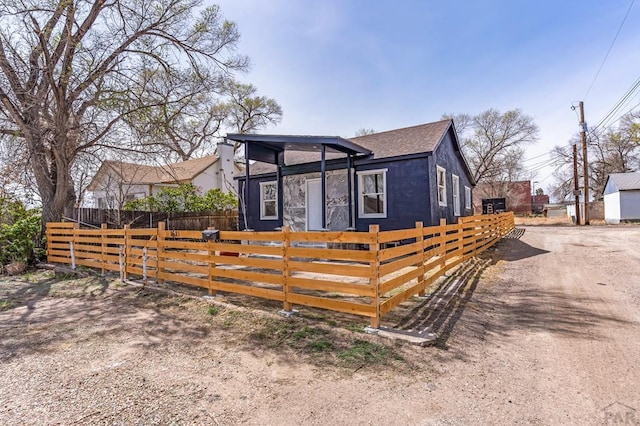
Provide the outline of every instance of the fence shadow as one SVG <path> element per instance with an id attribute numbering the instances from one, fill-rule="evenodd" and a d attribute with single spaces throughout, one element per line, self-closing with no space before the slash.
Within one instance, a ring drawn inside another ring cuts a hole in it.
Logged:
<path id="1" fill-rule="evenodd" d="M 445 348 L 452 331 L 464 312 L 476 289 L 483 272 L 490 266 L 497 262 L 493 257 L 484 256 L 471 259 L 453 274 L 448 276 L 437 285 L 433 292 L 428 295 L 416 306 L 392 327 L 400 330 L 422 333 L 433 333 L 437 335 L 436 346 Z"/>

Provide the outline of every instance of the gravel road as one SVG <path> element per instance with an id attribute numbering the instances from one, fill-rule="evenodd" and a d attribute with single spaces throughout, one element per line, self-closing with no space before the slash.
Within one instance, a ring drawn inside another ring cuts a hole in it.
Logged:
<path id="1" fill-rule="evenodd" d="M 255 332 L 256 325 L 265 323 L 262 315 L 228 309 L 212 317 L 201 302 L 163 296 L 140 295 L 128 287 L 106 289 L 106 284 L 83 289 L 82 295 L 65 293 L 54 280 L 30 282 L 29 278 L 0 280 L 0 423 L 5 424 L 201 424 L 212 425 L 367 424 L 403 425 L 516 424 L 640 424 L 640 226 L 534 227 L 520 228 L 451 281 L 461 282 L 444 307 L 445 315 L 433 315 L 418 306 L 386 320 L 389 327 L 412 323 L 429 324 L 441 336 L 435 346 L 423 348 L 386 341 L 403 360 L 355 367 L 329 361 L 328 355 L 313 355 L 295 348 L 262 343 Z M 342 330 L 340 337 L 349 340 L 350 331 Z"/>

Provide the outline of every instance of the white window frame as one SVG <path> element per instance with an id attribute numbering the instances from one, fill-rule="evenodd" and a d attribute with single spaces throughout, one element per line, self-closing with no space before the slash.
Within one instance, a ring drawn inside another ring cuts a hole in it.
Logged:
<path id="1" fill-rule="evenodd" d="M 460 190 L 459 176 L 452 174 L 452 195 L 454 211 L 454 216 L 461 216 L 461 206 L 460 193 L 459 188 Z"/>
<path id="2" fill-rule="evenodd" d="M 446 177 L 446 169 L 440 166 L 436 166 L 436 171 L 437 193 L 437 197 L 439 206 L 445 207 L 447 206 Z M 441 175 L 442 177 L 442 182 L 441 179 Z"/>
<path id="3" fill-rule="evenodd" d="M 278 219 L 278 195 L 277 181 L 267 181 L 259 183 L 260 191 L 260 220 L 273 220 Z M 272 185 L 276 187 L 275 195 L 275 199 L 271 200 L 272 199 L 264 199 L 264 192 L 263 188 L 267 186 L 271 186 Z M 268 201 L 272 202 L 275 201 L 275 215 L 271 215 L 269 216 L 265 215 L 265 202 Z"/>
<path id="4" fill-rule="evenodd" d="M 358 202 L 359 218 L 386 218 L 388 210 L 387 197 L 387 173 L 388 169 L 377 169 L 375 170 L 357 171 L 359 194 Z M 382 194 L 383 212 L 381 213 L 365 213 L 364 208 L 364 198 L 366 194 L 363 191 L 364 187 L 363 182 L 363 176 L 374 175 L 377 174 L 382 174 L 383 180 L 383 184 L 382 193 L 378 192 L 377 194 Z"/>
<path id="5" fill-rule="evenodd" d="M 470 210 L 472 209 L 472 203 L 471 188 L 467 186 L 465 186 L 465 209 Z"/>

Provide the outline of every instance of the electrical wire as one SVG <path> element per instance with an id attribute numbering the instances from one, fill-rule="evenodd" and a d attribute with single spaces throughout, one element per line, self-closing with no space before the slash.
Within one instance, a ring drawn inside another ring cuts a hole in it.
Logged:
<path id="1" fill-rule="evenodd" d="M 606 126 L 618 111 L 630 102 L 633 97 L 640 86 L 640 76 L 627 91 L 616 103 L 611 109 L 598 123 L 598 124 L 591 129 L 591 132 L 596 132 L 601 126 Z"/>
<path id="2" fill-rule="evenodd" d="M 586 100 L 598 77 L 604 66 L 621 31 L 632 8 L 636 0 L 632 0 L 614 37 L 602 62 L 589 87 L 583 99 Z"/>

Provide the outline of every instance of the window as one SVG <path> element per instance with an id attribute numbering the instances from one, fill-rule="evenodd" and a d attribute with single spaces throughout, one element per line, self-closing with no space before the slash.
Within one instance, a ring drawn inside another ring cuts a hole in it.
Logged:
<path id="1" fill-rule="evenodd" d="M 359 207 L 359 217 L 385 218 L 387 214 L 386 209 L 386 175 L 387 169 L 382 170 L 376 170 L 361 172 L 358 173 L 358 180 L 360 192 Z"/>
<path id="2" fill-rule="evenodd" d="M 454 215 L 456 216 L 460 216 L 460 200 L 459 181 L 459 177 L 456 175 L 452 175 L 452 194 L 454 211 Z"/>
<path id="3" fill-rule="evenodd" d="M 472 206 L 471 188 L 466 186 L 465 187 L 465 209 L 471 210 Z"/>
<path id="4" fill-rule="evenodd" d="M 277 192 L 277 182 L 274 181 L 270 182 L 260 182 L 260 220 L 271 219 L 278 219 Z"/>
<path id="5" fill-rule="evenodd" d="M 447 206 L 446 197 L 446 170 L 438 165 L 437 168 L 437 172 L 438 202 L 439 206 Z"/>

